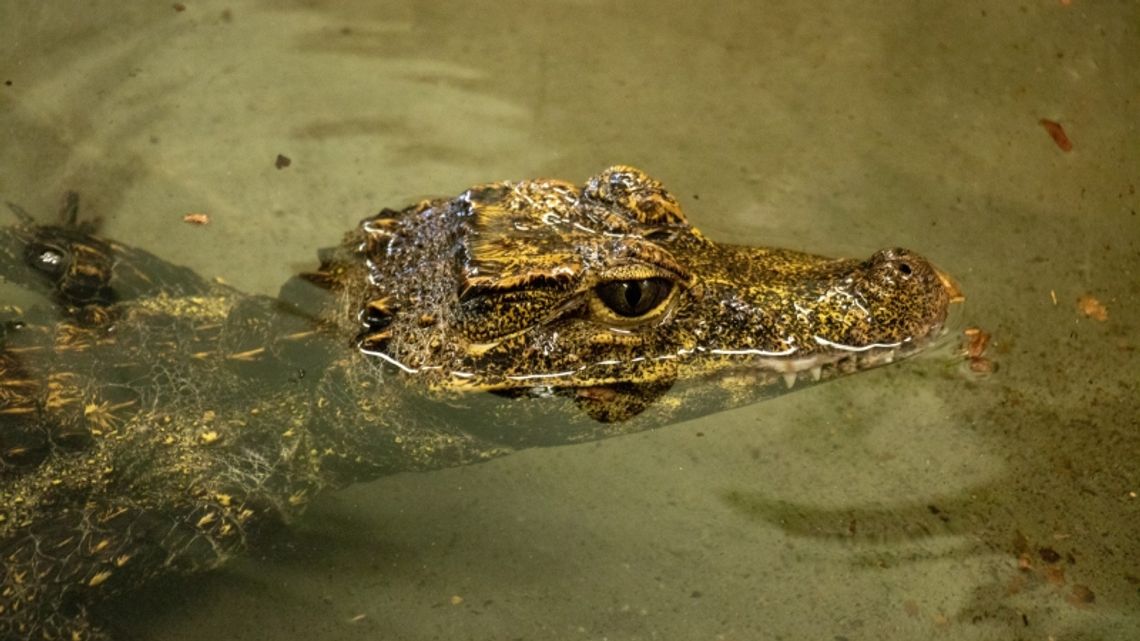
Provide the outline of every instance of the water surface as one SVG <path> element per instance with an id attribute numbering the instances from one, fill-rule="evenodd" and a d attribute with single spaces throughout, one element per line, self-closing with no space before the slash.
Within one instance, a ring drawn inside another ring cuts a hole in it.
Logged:
<path id="1" fill-rule="evenodd" d="M 167 582 L 113 605 L 113 619 L 138 639 L 611 639 L 1140 639 L 1140 423 L 1137 319 L 1140 315 L 1140 74 L 1140 8 L 1128 2 L 766 3 L 725 7 L 677 2 L 202 2 L 176 4 L 60 3 L 0 7 L 0 195 L 49 221 L 65 189 L 80 191 L 85 215 L 104 219 L 104 233 L 248 290 L 269 293 L 365 214 L 489 180 L 550 175 L 578 181 L 614 162 L 639 165 L 674 189 L 694 223 L 715 239 L 857 256 L 898 245 L 921 251 L 958 278 L 969 298 L 963 322 L 992 332 L 994 375 L 969 376 L 949 351 L 699 421 L 591 445 L 530 451 L 480 466 L 386 479 L 330 495 L 271 547 L 212 576 Z M 1066 153 L 1039 120 L 1060 122 L 1073 144 Z M 1090 319 L 1077 305 L 1082 296 L 1104 304 L 1107 320 Z M 180 222 L 188 212 L 209 212 L 212 224 L 198 228 Z"/>

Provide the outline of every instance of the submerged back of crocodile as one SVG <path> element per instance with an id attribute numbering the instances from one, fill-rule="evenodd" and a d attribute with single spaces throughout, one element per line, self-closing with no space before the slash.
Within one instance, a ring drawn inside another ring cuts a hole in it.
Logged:
<path id="1" fill-rule="evenodd" d="M 318 373 L 332 356 L 331 349 L 302 349 L 310 323 L 269 298 L 245 296 L 139 251 L 97 239 L 70 227 L 14 227 L 0 232 L 0 268 L 5 278 L 43 292 L 56 303 L 52 309 L 5 310 L 0 327 L 0 559 L 0 639 L 86 638 L 97 633 L 84 620 L 87 604 L 164 572 L 207 569 L 244 544 L 259 526 L 294 511 L 319 482 L 304 439 L 310 401 L 299 371 L 307 366 Z M 297 439 L 281 437 L 292 425 L 297 427 Z"/>

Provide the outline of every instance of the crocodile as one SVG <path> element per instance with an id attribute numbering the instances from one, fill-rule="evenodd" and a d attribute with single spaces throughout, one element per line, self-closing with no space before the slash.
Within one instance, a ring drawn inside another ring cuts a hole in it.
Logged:
<path id="1" fill-rule="evenodd" d="M 905 358 L 936 342 L 957 292 L 949 277 L 911 250 L 886 249 L 859 260 L 713 242 L 688 223 L 677 200 L 662 184 L 633 167 L 614 166 L 578 185 L 556 180 L 497 182 L 367 217 L 336 246 L 319 252 L 319 267 L 288 280 L 277 297 L 249 295 L 148 253 L 98 236 L 93 225 L 77 222 L 75 201 L 60 224 L 38 224 L 16 207 L 19 221 L 0 230 L 0 277 L 46 299 L 28 310 L 8 306 L 0 328 L 0 639 L 110 639 L 114 626 L 98 617 L 98 603 L 165 574 L 211 569 L 297 516 L 320 491 L 404 471 L 422 471 L 487 461 L 523 448 L 585 442 L 674 423 Z"/>

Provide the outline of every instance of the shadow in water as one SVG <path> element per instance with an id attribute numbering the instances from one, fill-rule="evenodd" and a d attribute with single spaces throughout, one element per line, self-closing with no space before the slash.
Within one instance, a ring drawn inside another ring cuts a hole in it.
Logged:
<path id="1" fill-rule="evenodd" d="M 1028 632 L 1056 621 L 1056 611 L 1072 608 L 1109 615 L 1109 621 L 1082 627 L 1078 633 L 1114 638 L 1112 614 L 1134 612 L 1140 600 L 1140 537 L 1140 501 L 1134 496 L 1140 478 L 1135 461 L 1140 448 L 1140 421 L 1135 412 L 1135 389 L 1123 382 L 1114 389 L 1100 389 L 1095 402 L 1062 407 L 1046 398 L 1032 398 L 1010 386 L 984 384 L 972 386 L 972 408 L 963 410 L 957 420 L 990 444 L 1005 464 L 1005 472 L 996 479 L 952 493 L 914 500 L 826 509 L 777 499 L 763 492 L 730 489 L 721 496 L 723 502 L 746 518 L 773 526 L 791 535 L 853 548 L 852 569 L 873 570 L 946 560 L 994 557 L 999 560 L 990 571 L 991 580 L 975 586 L 971 600 L 954 614 L 956 622 L 1005 624 Z"/>

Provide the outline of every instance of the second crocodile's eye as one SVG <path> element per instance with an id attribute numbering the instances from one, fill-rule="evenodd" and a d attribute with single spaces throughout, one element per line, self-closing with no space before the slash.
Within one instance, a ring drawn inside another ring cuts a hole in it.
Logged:
<path id="1" fill-rule="evenodd" d="M 613 313 L 626 318 L 635 318 L 643 316 L 654 310 L 667 299 L 673 288 L 673 282 L 665 278 L 656 277 L 638 280 L 613 281 L 599 285 L 596 289 L 599 298 Z"/>
<path id="2" fill-rule="evenodd" d="M 52 277 L 58 277 L 68 270 L 69 258 L 67 252 L 63 249 L 47 243 L 34 242 L 25 247 L 25 260 L 28 265 Z"/>

